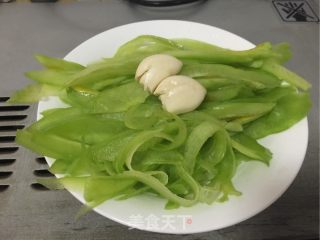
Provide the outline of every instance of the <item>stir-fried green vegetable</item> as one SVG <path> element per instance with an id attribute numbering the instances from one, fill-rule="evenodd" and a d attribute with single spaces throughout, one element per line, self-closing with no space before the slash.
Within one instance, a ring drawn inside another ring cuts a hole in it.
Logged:
<path id="1" fill-rule="evenodd" d="M 47 110 L 43 114 L 43 118 L 17 133 L 17 142 L 40 154 L 56 159 L 50 169 L 53 173 L 65 175 L 57 180 L 42 180 L 41 183 L 53 188 L 82 186 L 88 206 L 94 207 L 111 198 L 126 199 L 141 194 L 155 194 L 167 200 L 166 208 L 189 207 L 200 202 L 210 204 L 216 201 L 226 201 L 229 195 L 240 195 L 231 181 L 241 161 L 256 160 L 268 165 L 273 154 L 255 140 L 288 129 L 307 115 L 311 105 L 308 89 L 311 85 L 301 77 L 287 69 L 282 64 L 292 56 L 287 44 L 272 45 L 268 43 L 263 43 L 252 49 L 244 51 L 233 51 L 191 39 L 175 39 L 171 40 L 154 36 L 139 36 L 120 47 L 114 56 L 86 66 L 60 59 L 37 55 L 36 58 L 46 69 L 26 73 L 25 75 L 36 82 L 18 91 L 8 101 L 14 103 L 36 102 L 47 96 L 57 96 L 70 107 Z M 180 73 L 195 79 L 207 89 L 207 96 L 196 111 L 178 115 L 164 111 L 159 100 L 145 91 L 134 79 L 135 71 L 141 60 L 148 56 L 160 53 L 165 53 L 176 57 L 185 64 Z"/>

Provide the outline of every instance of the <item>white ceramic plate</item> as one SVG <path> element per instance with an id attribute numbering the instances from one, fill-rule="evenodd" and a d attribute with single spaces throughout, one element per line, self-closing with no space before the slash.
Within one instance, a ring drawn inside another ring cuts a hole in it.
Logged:
<path id="1" fill-rule="evenodd" d="M 257 162 L 253 162 L 241 164 L 233 181 L 237 189 L 244 193 L 239 197 L 231 197 L 229 201 L 224 203 L 216 203 L 212 205 L 199 204 L 190 208 L 182 208 L 175 210 L 164 210 L 165 201 L 159 198 L 148 196 L 139 196 L 123 201 L 109 200 L 93 210 L 108 218 L 127 226 L 155 232 L 182 234 L 201 232 L 220 229 L 244 221 L 265 209 L 283 194 L 295 178 L 302 164 L 307 147 L 308 131 L 307 119 L 304 119 L 288 130 L 284 132 L 270 136 L 261 140 L 261 143 L 272 151 L 273 158 L 269 167 Z M 200 40 L 223 47 L 238 50 L 243 50 L 255 47 L 252 43 L 234 34 L 218 28 L 197 23 L 181 21 L 162 20 L 141 22 L 125 25 L 103 32 L 84 42 L 69 53 L 64 59 L 85 64 L 113 55 L 118 47 L 124 43 L 142 34 L 151 34 L 169 38 L 188 38 Z M 39 113 L 46 109 L 64 106 L 57 98 L 51 98 L 45 101 L 40 102 L 38 111 Z M 84 202 L 81 192 L 69 190 L 77 199 Z M 47 159 L 51 164 L 53 159 Z"/>

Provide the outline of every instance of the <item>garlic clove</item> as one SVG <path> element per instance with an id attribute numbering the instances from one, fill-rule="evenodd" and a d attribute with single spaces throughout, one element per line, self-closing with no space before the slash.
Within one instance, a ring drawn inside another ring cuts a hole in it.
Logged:
<path id="1" fill-rule="evenodd" d="M 173 113 L 178 114 L 189 112 L 194 110 L 201 104 L 204 99 L 206 94 L 206 90 L 200 83 L 193 79 L 189 77 L 180 75 L 174 75 L 176 76 L 171 76 L 163 80 L 156 89 L 154 93 L 155 95 L 159 95 L 161 101 L 164 109 L 168 111 Z"/>
<path id="2" fill-rule="evenodd" d="M 177 74 L 181 70 L 182 66 L 182 62 L 175 58 L 169 55 L 163 54 L 157 54 L 148 57 L 142 60 L 137 69 L 135 77 L 140 83 L 144 85 L 144 89 L 149 91 L 152 93 L 160 83 L 162 80 L 171 75 Z"/>

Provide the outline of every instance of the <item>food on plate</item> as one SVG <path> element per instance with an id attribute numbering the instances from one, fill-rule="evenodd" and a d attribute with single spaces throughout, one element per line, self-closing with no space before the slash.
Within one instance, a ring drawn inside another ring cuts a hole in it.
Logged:
<path id="1" fill-rule="evenodd" d="M 159 96 L 159 98 L 162 103 L 164 109 L 169 112 L 177 114 L 185 113 L 190 112 L 196 109 L 203 101 L 206 94 L 206 90 L 200 83 L 193 79 L 189 77 L 181 75 L 174 75 L 164 79 L 156 88 L 154 94 Z"/>
<path id="2" fill-rule="evenodd" d="M 153 93 L 158 85 L 166 78 L 172 75 L 179 73 L 182 67 L 183 63 L 176 58 L 169 55 L 161 54 L 156 54 L 147 57 L 141 61 L 136 71 L 135 78 L 143 85 L 145 89 Z"/>
<path id="3" fill-rule="evenodd" d="M 189 77 L 181 75 L 176 75 L 181 69 L 183 65 L 181 61 L 169 55 L 161 54 L 156 54 L 147 57 L 141 61 L 136 71 L 135 77 L 144 87 L 144 89 L 155 95 L 159 95 L 159 98 L 163 105 L 163 107 L 166 111 L 177 114 L 189 112 L 195 110 L 201 103 L 205 97 L 206 91 L 204 87 L 200 83 Z"/>
<path id="4" fill-rule="evenodd" d="M 86 203 L 91 209 L 109 199 L 123 200 L 142 194 L 152 194 L 166 199 L 166 209 L 192 206 L 198 203 L 210 204 L 228 200 L 229 196 L 242 194 L 234 187 L 232 180 L 241 161 L 259 161 L 267 166 L 272 158 L 272 153 L 257 141 L 263 137 L 286 130 L 305 117 L 311 106 L 309 92 L 310 84 L 301 77 L 282 65 L 292 56 L 288 44 L 284 43 L 276 45 L 266 42 L 248 50 L 238 51 L 223 48 L 192 39 L 168 39 L 144 34 L 120 46 L 114 56 L 85 66 L 65 60 L 39 55 L 35 56 L 45 70 L 27 72 L 26 76 L 35 82 L 18 91 L 8 101 L 12 103 L 23 103 L 36 102 L 50 96 L 58 97 L 69 106 L 42 111 L 42 118 L 28 127 L 17 132 L 17 142 L 31 150 L 55 160 L 49 169 L 52 173 L 59 174 L 59 179 L 43 180 L 40 182 L 52 188 L 73 188 L 81 186 Z"/>

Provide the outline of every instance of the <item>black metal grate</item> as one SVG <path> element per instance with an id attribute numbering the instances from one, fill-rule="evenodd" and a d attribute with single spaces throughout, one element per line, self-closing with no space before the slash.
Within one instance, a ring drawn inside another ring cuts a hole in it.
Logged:
<path id="1" fill-rule="evenodd" d="M 42 169 L 38 170 L 34 170 L 34 172 L 33 172 L 36 177 L 54 177 L 54 175 L 46 169 Z"/>
<path id="2" fill-rule="evenodd" d="M 31 186 L 32 189 L 40 191 L 46 191 L 51 190 L 41 184 L 37 183 L 32 183 Z"/>
<path id="3" fill-rule="evenodd" d="M 16 152 L 19 148 L 20 147 L 1 147 L 0 150 L 0 154 L 11 154 Z"/>
<path id="4" fill-rule="evenodd" d="M 15 140 L 15 136 L 0 136 L 0 143 L 8 143 L 16 141 Z"/>
<path id="5" fill-rule="evenodd" d="M 44 157 L 37 157 L 36 160 L 37 163 L 42 164 L 47 164 L 47 163 Z"/>
<path id="6" fill-rule="evenodd" d="M 0 102 L 6 102 L 8 99 L 9 101 L 9 97 L 0 97 Z"/>
<path id="7" fill-rule="evenodd" d="M 8 166 L 14 164 L 14 162 L 17 160 L 13 158 L 11 159 L 0 159 L 0 167 L 3 166 Z"/>
<path id="8" fill-rule="evenodd" d="M 38 179 L 41 178 L 51 178 L 56 177 L 47 169 L 48 167 L 48 165 L 45 158 L 43 157 L 36 157 L 35 160 L 39 167 L 35 170 L 33 172 L 34 177 Z M 33 190 L 40 191 L 46 191 L 51 190 L 46 187 L 38 183 L 31 183 L 30 185 Z M 44 169 L 42 168 L 45 167 Z"/>
<path id="9" fill-rule="evenodd" d="M 13 105 L 11 106 L 0 106 L 0 112 L 7 112 L 18 111 L 22 111 L 27 109 L 31 106 L 19 105 Z"/>
<path id="10" fill-rule="evenodd" d="M 12 171 L 3 171 L 1 172 L 0 173 L 0 179 L 5 179 L 10 177 L 13 173 Z"/>
<path id="11" fill-rule="evenodd" d="M 16 132 L 18 130 L 24 128 L 25 124 L 24 123 L 28 116 L 27 111 L 30 107 L 29 105 L 12 105 L 5 103 L 10 97 L 0 97 L 0 193 L 5 191 L 9 188 L 12 183 L 12 179 L 14 174 L 14 167 L 17 161 L 17 155 L 19 151 L 19 147 L 15 144 Z"/>
<path id="12" fill-rule="evenodd" d="M 6 126 L 0 126 L 0 132 L 7 131 L 15 131 L 19 129 L 23 129 L 24 127 L 24 125 L 8 125 Z"/>
<path id="13" fill-rule="evenodd" d="M 3 115 L 5 116 L 0 116 L 0 122 L 3 121 L 17 121 L 22 120 L 27 118 L 27 115 Z"/>
<path id="14" fill-rule="evenodd" d="M 3 192 L 9 188 L 9 185 L 0 185 L 0 193 Z"/>

